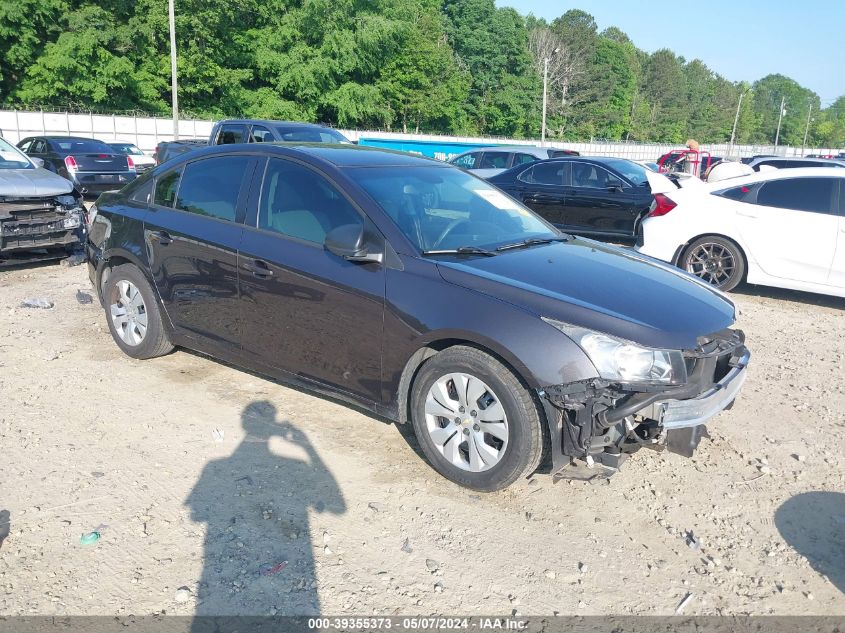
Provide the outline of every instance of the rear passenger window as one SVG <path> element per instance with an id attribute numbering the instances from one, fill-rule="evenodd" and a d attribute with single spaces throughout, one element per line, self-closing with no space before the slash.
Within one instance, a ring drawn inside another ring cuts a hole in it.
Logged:
<path id="1" fill-rule="evenodd" d="M 154 204 L 167 207 L 173 207 L 175 200 L 176 192 L 181 174 L 181 168 L 158 177 L 155 189 Z"/>
<path id="2" fill-rule="evenodd" d="M 737 201 L 741 201 L 751 190 L 751 185 L 745 185 L 728 189 L 722 191 L 714 192 L 715 195 Z"/>
<path id="3" fill-rule="evenodd" d="M 265 175 L 260 201 L 259 218 L 259 228 L 276 232 L 291 237 L 322 245 L 328 232 L 337 227 L 350 224 L 362 224 L 362 219 L 351 204 L 323 177 L 310 169 L 298 164 L 279 159 L 271 159 Z"/>
<path id="4" fill-rule="evenodd" d="M 244 183 L 247 170 L 253 159 L 249 156 L 230 156 L 210 158 L 189 163 L 185 168 L 181 183 L 179 187 L 176 207 L 181 210 L 229 221 L 235 221 L 237 204 L 241 188 Z"/>
<path id="5" fill-rule="evenodd" d="M 258 143 L 259 142 L 272 142 L 274 139 L 270 130 L 265 127 L 257 125 L 252 125 L 251 131 L 250 142 Z"/>
<path id="6" fill-rule="evenodd" d="M 564 182 L 566 162 L 549 162 L 547 163 L 539 163 L 525 172 L 520 174 L 519 179 L 532 184 L 557 185 L 562 186 L 566 183 Z"/>
<path id="7" fill-rule="evenodd" d="M 831 213 L 833 189 L 836 181 L 832 178 L 790 178 L 784 179 L 772 180 L 763 184 L 758 193 L 756 201 L 758 205 L 806 211 L 825 213 Z"/>
<path id="8" fill-rule="evenodd" d="M 535 162 L 540 159 L 535 156 L 527 154 L 521 153 L 515 153 L 513 161 L 513 166 L 516 166 Z"/>

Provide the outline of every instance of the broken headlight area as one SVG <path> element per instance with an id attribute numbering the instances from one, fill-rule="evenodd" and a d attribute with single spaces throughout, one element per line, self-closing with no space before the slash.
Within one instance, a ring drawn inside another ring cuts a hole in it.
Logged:
<path id="1" fill-rule="evenodd" d="M 627 457 L 641 448 L 664 449 L 690 456 L 706 432 L 702 424 L 722 411 L 731 407 L 743 384 L 750 355 L 744 344 L 744 334 L 738 330 L 726 330 L 708 337 L 703 337 L 695 349 L 678 352 L 685 376 L 684 384 L 657 385 L 654 381 L 629 382 L 600 378 L 574 383 L 547 387 L 539 391 L 549 423 L 552 451 L 552 471 L 555 478 L 590 478 L 613 475 Z"/>
<path id="2" fill-rule="evenodd" d="M 0 198 L 0 251 L 7 251 L 68 246 L 81 242 L 85 232 L 84 209 L 80 198 L 72 193 L 57 196 L 17 198 Z"/>

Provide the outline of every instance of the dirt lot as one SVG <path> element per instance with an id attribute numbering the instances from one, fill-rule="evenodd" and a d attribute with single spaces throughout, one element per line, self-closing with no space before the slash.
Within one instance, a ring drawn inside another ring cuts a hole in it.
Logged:
<path id="1" fill-rule="evenodd" d="M 552 483 L 546 475 L 496 495 L 471 494 L 440 478 L 418 457 L 413 439 L 382 420 L 184 351 L 149 362 L 124 357 L 110 338 L 100 306 L 78 304 L 77 291 L 91 292 L 84 267 L 40 266 L 0 272 L 0 510 L 10 511 L 9 535 L 0 548 L 0 614 L 205 614 L 372 613 L 671 614 L 689 592 L 684 614 L 845 614 L 845 459 L 842 451 L 845 428 L 845 300 L 769 290 L 749 290 L 736 296 L 754 358 L 744 393 L 733 410 L 718 417 L 694 459 L 642 450 L 609 483 Z M 56 303 L 53 309 L 20 308 L 27 297 L 47 297 Z M 100 541 L 83 546 L 80 535 L 98 529 Z"/>

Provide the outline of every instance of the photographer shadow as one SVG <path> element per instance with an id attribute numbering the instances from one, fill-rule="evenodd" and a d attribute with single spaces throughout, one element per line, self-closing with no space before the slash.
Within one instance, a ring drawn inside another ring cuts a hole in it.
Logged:
<path id="1" fill-rule="evenodd" d="M 203 567 L 197 590 L 196 616 L 291 615 L 315 615 L 321 612 L 309 517 L 312 512 L 342 514 L 347 510 L 337 483 L 305 435 L 290 422 L 276 420 L 276 408 L 268 401 L 255 401 L 246 407 L 241 415 L 246 437 L 229 457 L 209 462 L 184 504 L 190 508 L 192 520 L 206 524 Z M 196 626 L 203 618 L 196 618 L 194 630 L 206 628 Z"/>

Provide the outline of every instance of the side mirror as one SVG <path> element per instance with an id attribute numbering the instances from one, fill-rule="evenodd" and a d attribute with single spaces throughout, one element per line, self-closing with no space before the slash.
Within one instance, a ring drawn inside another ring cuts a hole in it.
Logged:
<path id="1" fill-rule="evenodd" d="M 43 159 L 36 157 L 30 157 L 30 160 L 34 163 L 36 167 L 42 168 L 45 166 L 45 162 Z"/>
<path id="2" fill-rule="evenodd" d="M 365 239 L 364 227 L 360 224 L 341 225 L 333 229 L 327 234 L 324 243 L 326 249 L 333 254 L 348 261 L 359 262 L 373 262 L 380 263 L 383 259 L 383 253 L 370 253 Z"/>

